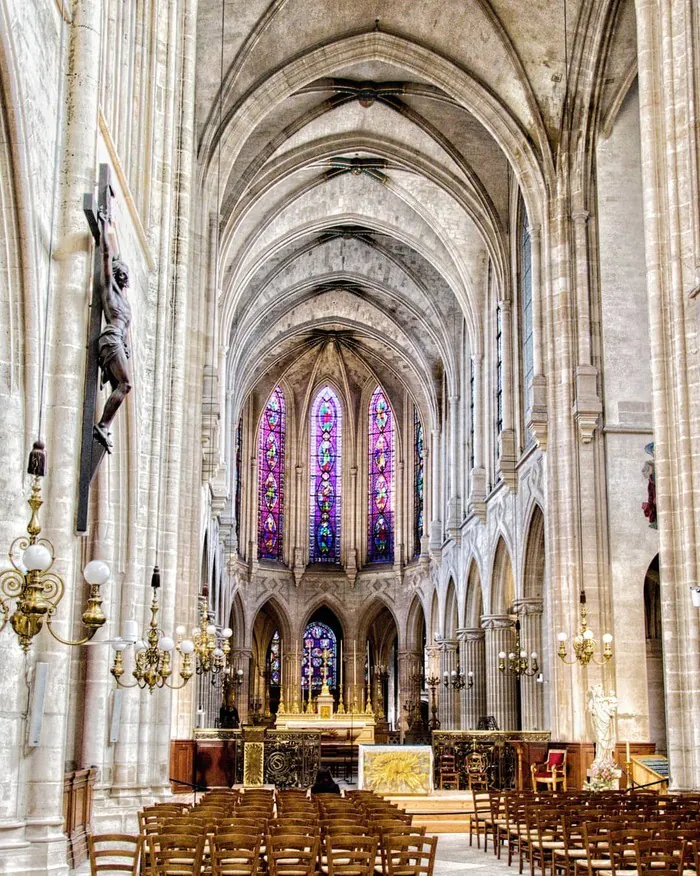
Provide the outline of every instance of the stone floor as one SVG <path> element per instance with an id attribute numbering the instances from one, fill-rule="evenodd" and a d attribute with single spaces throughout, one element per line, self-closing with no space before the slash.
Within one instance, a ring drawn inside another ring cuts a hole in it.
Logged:
<path id="1" fill-rule="evenodd" d="M 509 873 L 517 874 L 517 868 L 509 868 L 504 860 L 498 861 L 490 849 L 486 854 L 475 846 L 469 847 L 468 835 L 462 834 L 441 834 L 438 840 L 434 876 L 460 876 L 467 873 L 477 876 L 505 876 Z"/>

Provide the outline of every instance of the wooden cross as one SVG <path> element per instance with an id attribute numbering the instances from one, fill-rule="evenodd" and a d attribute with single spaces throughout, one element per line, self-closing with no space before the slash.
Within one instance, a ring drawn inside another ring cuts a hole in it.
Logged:
<path id="1" fill-rule="evenodd" d="M 93 271 L 93 283 L 86 354 L 85 386 L 82 425 L 82 434 L 78 505 L 76 531 L 80 534 L 87 532 L 90 485 L 106 452 L 105 448 L 94 438 L 94 427 L 99 373 L 98 356 L 98 340 L 101 334 L 103 314 L 100 290 L 103 252 L 103 244 L 98 217 L 100 212 L 111 220 L 111 203 L 114 193 L 111 184 L 110 166 L 102 163 L 99 169 L 99 177 L 97 199 L 93 191 L 83 195 L 83 210 L 95 243 Z"/>

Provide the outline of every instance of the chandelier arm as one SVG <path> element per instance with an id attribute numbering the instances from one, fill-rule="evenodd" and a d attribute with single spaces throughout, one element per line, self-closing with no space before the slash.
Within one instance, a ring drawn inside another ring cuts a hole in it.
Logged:
<path id="1" fill-rule="evenodd" d="M 119 678 L 115 677 L 116 682 L 118 687 L 130 689 L 131 688 L 139 687 L 140 685 L 138 681 L 137 681 L 132 684 L 128 684 L 124 682 Z"/>
<path id="2" fill-rule="evenodd" d="M 188 676 L 187 678 L 183 679 L 181 684 L 176 685 L 171 683 L 166 679 L 163 680 L 163 686 L 167 687 L 172 690 L 179 690 L 185 687 L 190 677 Z"/>
<path id="3" fill-rule="evenodd" d="M 98 626 L 88 632 L 86 636 L 79 640 L 69 640 L 63 638 L 53 630 L 52 625 L 51 614 L 49 613 L 46 619 L 46 626 L 53 638 L 62 644 L 72 646 L 77 646 L 85 644 L 93 638 L 99 628 Z"/>

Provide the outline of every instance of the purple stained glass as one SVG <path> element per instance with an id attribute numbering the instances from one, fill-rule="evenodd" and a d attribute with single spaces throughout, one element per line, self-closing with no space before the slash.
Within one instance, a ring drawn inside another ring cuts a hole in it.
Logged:
<path id="1" fill-rule="evenodd" d="M 285 438 L 285 405 L 282 390 L 277 386 L 272 392 L 266 404 L 260 425 L 259 440 L 259 485 L 258 552 L 259 559 L 282 560 L 283 519 L 284 446 Z"/>
<path id="2" fill-rule="evenodd" d="M 421 541 L 423 533 L 424 505 L 424 447 L 423 430 L 417 410 L 415 410 L 414 417 L 414 471 L 415 475 L 414 490 L 414 557 L 421 554 Z"/>
<path id="3" fill-rule="evenodd" d="M 382 389 L 378 386 L 372 397 L 369 408 L 369 511 L 368 556 L 370 562 L 393 562 L 393 508 L 392 504 L 393 482 L 393 415 L 387 398 Z"/>
<path id="4" fill-rule="evenodd" d="M 280 639 L 279 632 L 275 631 L 270 644 L 268 666 L 270 682 L 273 685 L 280 686 Z"/>
<path id="5" fill-rule="evenodd" d="M 311 693 L 321 691 L 323 676 L 323 653 L 325 649 L 328 653 L 327 674 L 328 685 L 330 689 L 334 689 L 336 685 L 337 645 L 336 633 L 327 625 L 319 622 L 307 624 L 304 635 L 303 646 L 303 654 L 301 662 L 302 672 L 302 688 L 308 689 L 309 679 L 309 663 L 311 667 Z"/>
<path id="6" fill-rule="evenodd" d="M 310 438 L 310 508 L 309 553 L 311 562 L 340 563 L 341 499 L 341 444 L 342 440 L 341 409 L 338 398 L 330 387 L 325 387 L 317 395 L 311 409 Z"/>

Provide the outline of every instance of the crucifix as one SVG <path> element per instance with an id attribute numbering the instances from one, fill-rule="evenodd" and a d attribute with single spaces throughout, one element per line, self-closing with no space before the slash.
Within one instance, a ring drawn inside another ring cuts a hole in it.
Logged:
<path id="1" fill-rule="evenodd" d="M 110 167 L 106 164 L 100 164 L 97 200 L 93 192 L 85 193 L 83 200 L 83 209 L 95 243 L 92 293 L 87 344 L 78 507 L 76 529 L 78 533 L 86 533 L 90 485 L 106 453 L 111 453 L 113 448 L 110 426 L 118 410 L 131 388 L 127 335 L 131 319 L 131 307 L 126 294 L 129 280 L 128 267 L 113 253 L 109 232 L 111 224 L 111 204 L 114 194 L 110 179 Z M 98 383 L 101 374 L 100 387 L 109 383 L 111 391 L 99 420 L 95 423 Z"/>

